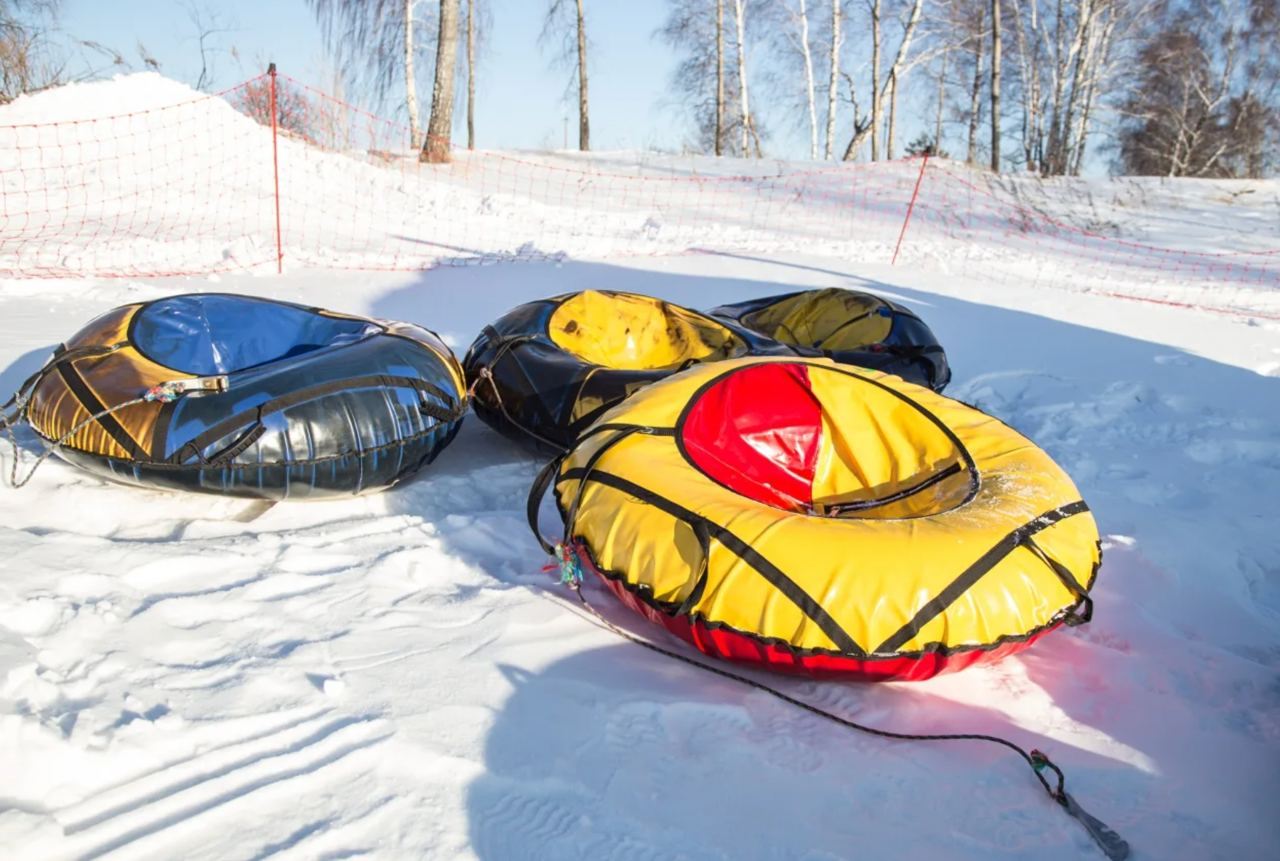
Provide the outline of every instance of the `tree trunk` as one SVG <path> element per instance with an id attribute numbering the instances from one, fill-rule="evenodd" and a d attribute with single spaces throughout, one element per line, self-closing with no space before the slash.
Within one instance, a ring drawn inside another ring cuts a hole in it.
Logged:
<path id="1" fill-rule="evenodd" d="M 1113 13 L 1107 20 L 1094 47 L 1090 73 L 1086 82 L 1076 141 L 1073 146 L 1074 154 L 1070 171 L 1072 175 L 1079 175 L 1082 167 L 1094 97 L 1101 77 L 1109 64 L 1111 43 L 1119 18 Z"/>
<path id="2" fill-rule="evenodd" d="M 941 65 L 938 78 L 938 82 L 934 142 L 934 155 L 941 155 L 941 144 L 945 98 L 945 88 L 947 61 L 949 56 L 949 49 L 944 49 L 941 60 Z"/>
<path id="3" fill-rule="evenodd" d="M 880 114 L 880 68 L 881 36 L 880 18 L 881 0 L 874 0 L 871 10 L 872 32 L 872 88 L 871 111 L 871 159 L 876 162 L 879 158 Z"/>
<path id="4" fill-rule="evenodd" d="M 992 48 L 991 96 L 991 170 L 997 174 L 1000 170 L 1000 114 L 1001 38 L 1001 13 L 1000 0 L 991 0 L 993 37 Z"/>
<path id="5" fill-rule="evenodd" d="M 725 106 L 724 47 L 724 0 L 716 0 L 716 66 L 715 137 L 714 153 L 718 157 L 723 155 Z"/>
<path id="6" fill-rule="evenodd" d="M 475 132 L 474 111 L 476 96 L 475 67 L 475 5 L 478 0 L 467 0 L 467 98 L 467 150 L 475 150 Z"/>
<path id="7" fill-rule="evenodd" d="M 832 159 L 834 152 L 835 129 L 837 105 L 840 44 L 841 40 L 840 27 L 841 23 L 840 0 L 832 0 L 831 6 L 832 16 L 832 35 L 830 47 L 830 74 L 828 86 L 828 94 L 825 154 L 827 160 Z"/>
<path id="8" fill-rule="evenodd" d="M 1090 113 L 1091 113 L 1095 85 L 1092 81 L 1087 88 L 1081 115 L 1078 139 L 1074 147 L 1074 160 L 1070 168 L 1070 174 L 1077 177 L 1081 171 L 1086 146 Z"/>
<path id="9" fill-rule="evenodd" d="M 745 29 L 743 0 L 734 0 L 735 11 L 740 105 L 741 145 L 741 155 L 746 158 L 749 153 L 750 116 L 745 53 Z"/>
<path id="10" fill-rule="evenodd" d="M 810 155 L 811 160 L 818 160 L 818 132 L 815 99 L 815 84 L 809 38 L 809 29 L 806 0 L 800 0 L 800 7 L 801 47 L 806 79 L 806 93 L 809 119 L 811 148 Z"/>
<path id="11" fill-rule="evenodd" d="M 1091 0 L 1083 0 L 1079 13 L 1079 21 L 1076 38 L 1073 42 L 1073 52 L 1075 56 L 1075 67 L 1060 136 L 1060 155 L 1055 172 L 1061 175 L 1068 174 L 1074 156 L 1075 130 L 1077 112 L 1082 100 L 1082 94 L 1085 87 L 1085 76 L 1092 62 L 1093 35 L 1096 6 Z"/>
<path id="12" fill-rule="evenodd" d="M 420 161 L 436 163 L 448 162 L 450 156 L 454 83 L 453 76 L 456 65 L 459 0 L 440 0 L 438 39 L 431 111 L 427 133 L 420 155 Z"/>
<path id="13" fill-rule="evenodd" d="M 1065 92 L 1065 85 L 1069 60 L 1065 39 L 1065 26 L 1063 18 L 1063 0 L 1057 0 L 1055 16 L 1056 16 L 1054 69 L 1054 91 L 1049 123 L 1048 141 L 1046 151 L 1042 157 L 1042 175 L 1055 175 L 1059 173 L 1057 166 L 1061 159 L 1062 139 L 1063 131 L 1061 127 L 1062 115 L 1062 103 Z"/>
<path id="14" fill-rule="evenodd" d="M 846 149 L 843 157 L 846 161 L 854 158 L 866 137 L 872 137 L 873 159 L 877 158 L 876 152 L 877 142 L 875 127 L 878 123 L 878 116 L 883 112 L 885 91 L 878 85 L 879 79 L 877 75 L 873 80 L 873 101 L 870 121 L 859 121 L 856 104 L 854 112 L 854 133 Z M 905 60 L 909 53 L 913 36 L 921 18 L 924 0 L 914 0 L 909 17 L 904 27 L 902 39 L 890 67 L 890 77 L 896 77 L 901 75 Z M 878 68 L 878 45 L 872 44 L 875 49 L 875 64 Z M 876 0 L 876 7 L 873 13 L 878 21 L 879 0 Z M 878 38 L 878 24 L 872 36 Z M 850 86 L 852 92 L 852 80 Z"/>
<path id="15" fill-rule="evenodd" d="M 579 83 L 579 150 L 588 152 L 590 148 L 589 137 L 587 50 L 584 9 L 584 0 L 577 0 L 577 39 Z"/>
<path id="16" fill-rule="evenodd" d="M 406 103 L 410 127 L 411 148 L 416 149 L 421 145 L 420 118 L 415 79 L 413 39 L 413 8 L 414 0 L 404 0 L 404 53 L 406 96 Z"/>
<path id="17" fill-rule="evenodd" d="M 975 68 L 972 86 L 968 134 L 967 163 L 974 166 L 977 161 L 977 135 L 979 123 L 981 87 L 983 76 L 983 49 L 984 41 L 985 9 L 979 9 L 978 31 L 974 38 L 973 51 Z"/>
<path id="18" fill-rule="evenodd" d="M 1017 90 L 1021 95 L 1021 127 L 1022 147 L 1026 170 L 1038 171 L 1037 145 L 1038 137 L 1038 107 L 1040 87 L 1040 68 L 1037 58 L 1032 53 L 1035 47 L 1029 48 L 1026 36 L 1028 29 L 1034 34 L 1038 32 L 1035 5 L 1030 8 L 1030 21 L 1025 17 L 1021 0 L 1011 0 L 1016 24 L 1015 31 L 1020 84 Z"/>
<path id="19" fill-rule="evenodd" d="M 894 159 L 896 118 L 896 110 L 898 87 L 898 77 L 895 69 L 889 76 L 890 102 L 886 148 L 886 158 L 890 160 Z"/>

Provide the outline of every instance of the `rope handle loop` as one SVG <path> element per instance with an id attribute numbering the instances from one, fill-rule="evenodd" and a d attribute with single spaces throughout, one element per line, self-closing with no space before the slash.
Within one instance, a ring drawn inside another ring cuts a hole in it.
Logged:
<path id="1" fill-rule="evenodd" d="M 41 439 L 44 450 L 23 477 L 19 478 L 19 468 L 22 460 L 21 449 L 14 430 L 21 423 L 29 423 L 26 413 L 27 399 L 23 398 L 21 411 L 15 417 L 4 416 L 0 428 L 5 432 L 13 457 L 8 476 L 9 485 L 14 489 L 20 489 L 32 480 L 39 467 L 86 427 L 109 416 L 135 406 L 151 403 L 170 403 L 184 396 L 195 396 L 224 392 L 229 388 L 226 376 L 219 376 L 165 382 L 146 389 L 136 397 L 94 413 L 75 424 L 60 437 L 52 442 Z M 69 351 L 55 356 L 37 375 L 27 382 L 31 387 L 28 393 L 33 392 L 45 375 L 73 354 Z M 102 348 L 90 355 L 102 355 L 115 349 Z M 22 393 L 21 389 L 9 403 L 18 401 Z"/>
<path id="2" fill-rule="evenodd" d="M 571 543 L 573 528 L 586 485 L 600 458 L 615 445 L 635 433 L 651 434 L 655 432 L 655 428 L 643 425 L 619 424 L 601 424 L 589 428 L 575 440 L 573 447 L 559 454 L 542 467 L 534 481 L 527 500 L 526 513 L 528 524 L 539 544 L 547 555 L 559 557 L 564 546 Z M 608 431 L 619 431 L 616 435 L 601 445 L 586 461 L 576 494 L 565 514 L 563 538 L 558 542 L 549 540 L 542 535 L 538 523 L 538 516 L 542 499 L 553 484 L 563 463 L 576 447 L 591 437 Z"/>

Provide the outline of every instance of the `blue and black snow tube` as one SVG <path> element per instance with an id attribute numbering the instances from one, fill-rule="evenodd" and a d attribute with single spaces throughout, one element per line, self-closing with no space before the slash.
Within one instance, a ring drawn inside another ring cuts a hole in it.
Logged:
<path id="1" fill-rule="evenodd" d="M 410 324 L 376 320 L 270 300 L 226 294 L 190 294 L 116 308 L 95 320 L 60 347 L 28 388 L 27 422 L 68 461 L 113 480 L 162 488 L 268 499 L 332 497 L 386 489 L 430 463 L 456 434 L 468 405 L 461 367 L 446 345 L 432 332 Z"/>

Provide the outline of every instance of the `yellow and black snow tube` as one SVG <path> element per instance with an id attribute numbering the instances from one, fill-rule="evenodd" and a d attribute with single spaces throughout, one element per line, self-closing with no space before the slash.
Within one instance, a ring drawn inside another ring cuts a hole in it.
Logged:
<path id="1" fill-rule="evenodd" d="M 1010 654 L 1061 624 L 1087 622 L 1101 553 L 1095 521 L 1069 477 L 1041 450 L 1011 428 L 980 411 L 890 375 L 844 367 L 826 359 L 748 358 L 693 368 L 634 394 L 587 430 L 552 474 L 566 533 L 566 564 L 596 572 L 627 605 L 714 656 L 818 675 L 840 675 L 871 679 L 921 679 Z"/>
<path id="2" fill-rule="evenodd" d="M 635 391 L 691 365 L 747 355 L 791 355 L 795 351 L 732 323 L 650 296 L 622 292 L 589 290 L 531 302 L 514 308 L 483 330 L 464 358 L 465 373 L 475 391 L 474 410 L 485 423 L 509 437 L 561 452 L 605 411 Z"/>

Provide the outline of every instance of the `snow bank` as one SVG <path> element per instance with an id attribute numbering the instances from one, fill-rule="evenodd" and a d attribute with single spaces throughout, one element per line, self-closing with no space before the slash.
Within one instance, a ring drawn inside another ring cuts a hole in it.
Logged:
<path id="1" fill-rule="evenodd" d="M 116 116 L 168 108 L 190 102 L 207 100 L 211 96 L 153 71 L 118 75 L 101 80 L 68 84 L 36 93 L 23 95 L 0 108 L 0 125 L 44 124 L 104 119 Z"/>

